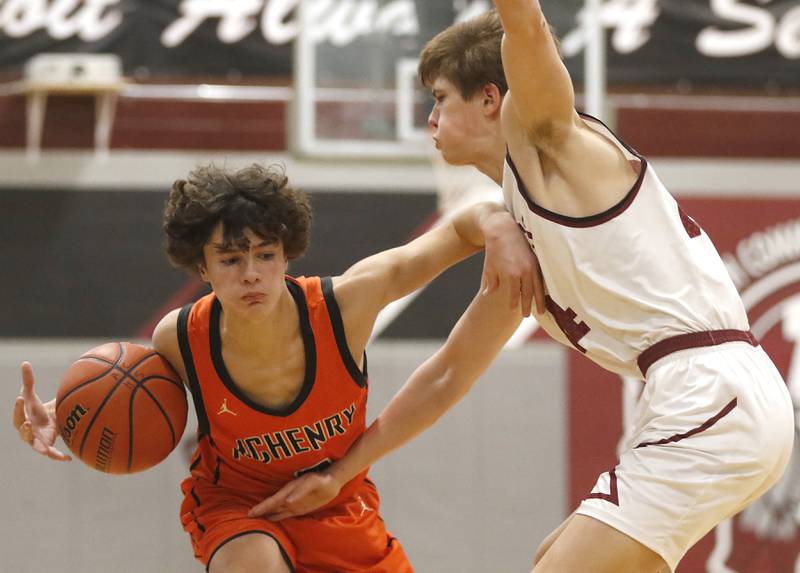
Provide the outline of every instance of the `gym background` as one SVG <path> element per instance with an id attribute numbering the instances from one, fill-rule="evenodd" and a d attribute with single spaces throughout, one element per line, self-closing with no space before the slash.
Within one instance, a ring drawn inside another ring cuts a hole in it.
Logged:
<path id="1" fill-rule="evenodd" d="M 427 40 L 454 21 L 488 8 L 481 0 L 308 0 L 316 8 L 301 27 L 300 0 L 0 0 L 0 301 L 0 372 L 7 413 L 19 388 L 19 362 L 32 361 L 42 399 L 52 397 L 64 368 L 92 345 L 111 340 L 146 341 L 160 315 L 207 292 L 202 282 L 170 267 L 161 251 L 160 215 L 170 184 L 204 161 L 239 167 L 254 162 L 283 164 L 293 183 L 311 193 L 315 219 L 311 251 L 289 268 L 292 274 L 336 275 L 367 254 L 405 242 L 445 217 L 452 207 L 449 171 L 442 171 L 421 133 L 430 103 L 418 88 L 411 92 L 410 121 L 418 139 L 403 134 L 397 110 L 397 61 L 413 59 Z M 607 84 L 602 117 L 623 139 L 649 158 L 686 211 L 712 236 L 744 298 L 754 332 L 780 368 L 796 399 L 800 393 L 800 5 L 796 0 L 607 0 L 601 3 Z M 470 395 L 433 429 L 373 468 L 389 529 L 401 539 L 419 573 L 527 571 L 537 545 L 590 490 L 597 474 L 612 466 L 639 383 L 618 379 L 533 330 L 503 354 Z M 142 474 L 118 477 L 98 474 L 79 464 L 57 465 L 26 450 L 8 423 L 0 438 L 7 460 L 2 497 L 0 572 L 200 571 L 178 519 L 179 481 L 185 474 L 195 426 L 191 419 L 181 445 L 163 464 Z M 688 554 L 678 572 L 797 573 L 800 569 L 800 456 L 795 456 L 784 479 L 751 508 L 721 525 Z M 480 255 L 445 274 L 387 321 L 369 350 L 373 417 L 418 364 L 438 348 L 479 284 Z M 544 11 L 561 36 L 562 51 L 583 105 L 587 7 L 582 0 L 541 0 Z M 313 116 L 304 115 L 301 77 L 309 64 L 296 43 L 311 36 L 315 51 Z M 312 135 L 347 153 L 305 146 L 302 134 L 309 121 Z M 484 183 L 468 182 L 454 193 L 465 197 Z M 388 151 L 380 156 L 362 150 L 386 144 Z"/>

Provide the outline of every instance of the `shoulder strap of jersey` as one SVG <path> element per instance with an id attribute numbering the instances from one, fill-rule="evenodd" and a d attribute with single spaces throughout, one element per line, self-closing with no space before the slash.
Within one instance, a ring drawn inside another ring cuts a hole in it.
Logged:
<path id="1" fill-rule="evenodd" d="M 363 373 L 355 362 L 350 351 L 347 341 L 341 313 L 337 302 L 335 296 L 331 277 L 324 277 L 320 279 L 322 291 L 326 306 L 330 319 L 339 353 L 344 364 L 353 380 L 361 387 L 366 386 L 367 380 L 367 368 L 366 351 L 364 355 L 364 366 Z"/>
<path id="2" fill-rule="evenodd" d="M 196 412 L 198 421 L 198 432 L 199 436 L 210 435 L 210 426 L 205 408 L 193 358 L 189 336 L 188 328 L 191 311 L 194 303 L 190 303 L 181 308 L 178 319 L 177 328 L 179 345 L 185 368 L 187 375 L 189 386 Z"/>

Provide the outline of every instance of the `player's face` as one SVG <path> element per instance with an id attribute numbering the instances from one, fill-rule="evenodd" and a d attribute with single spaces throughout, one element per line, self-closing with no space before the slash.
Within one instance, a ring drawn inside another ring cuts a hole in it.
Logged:
<path id="1" fill-rule="evenodd" d="M 475 144 L 484 136 L 486 121 L 483 106 L 483 100 L 480 93 L 468 100 L 464 99 L 457 88 L 448 80 L 439 76 L 431 86 L 434 104 L 428 119 L 428 124 L 437 148 L 448 163 L 455 165 L 475 163 Z"/>
<path id="2" fill-rule="evenodd" d="M 212 234 L 209 240 L 204 246 L 204 263 L 200 268 L 202 279 L 209 283 L 226 311 L 250 315 L 263 312 L 268 313 L 275 308 L 285 289 L 284 277 L 288 263 L 281 243 L 267 241 L 247 228 L 242 240 L 233 244 L 225 244 L 221 223 Z"/>

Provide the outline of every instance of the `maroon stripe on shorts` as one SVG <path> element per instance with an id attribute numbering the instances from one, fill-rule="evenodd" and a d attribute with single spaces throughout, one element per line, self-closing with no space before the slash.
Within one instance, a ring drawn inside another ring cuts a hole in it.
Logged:
<path id="1" fill-rule="evenodd" d="M 658 360 L 675 352 L 688 349 L 701 347 L 714 346 L 729 342 L 738 341 L 747 342 L 755 347 L 759 345 L 758 341 L 750 331 L 728 329 L 684 334 L 669 338 L 658 342 L 640 354 L 637 361 L 640 370 L 644 377 L 651 365 Z"/>
<path id="2" fill-rule="evenodd" d="M 656 445 L 664 445 L 670 443 L 674 443 L 704 431 L 711 427 L 735 408 L 738 402 L 738 398 L 734 398 L 718 413 L 699 426 L 681 434 L 677 434 L 660 440 L 640 443 L 633 449 Z"/>
<path id="3" fill-rule="evenodd" d="M 617 476 L 616 476 L 615 468 L 609 471 L 609 484 L 610 490 L 608 494 L 598 492 L 589 494 L 586 499 L 593 499 L 593 498 L 605 500 L 615 505 L 619 506 L 617 483 Z"/>

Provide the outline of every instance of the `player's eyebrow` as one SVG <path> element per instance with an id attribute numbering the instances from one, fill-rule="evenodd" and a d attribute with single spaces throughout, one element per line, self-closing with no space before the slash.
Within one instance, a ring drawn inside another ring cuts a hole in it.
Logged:
<path id="1" fill-rule="evenodd" d="M 243 252 L 248 250 L 251 245 L 250 243 L 238 245 L 233 242 L 228 242 L 224 243 L 210 243 L 216 252 L 220 253 Z M 275 245 L 278 241 L 270 240 L 265 240 L 253 246 L 256 248 L 260 248 Z"/>

